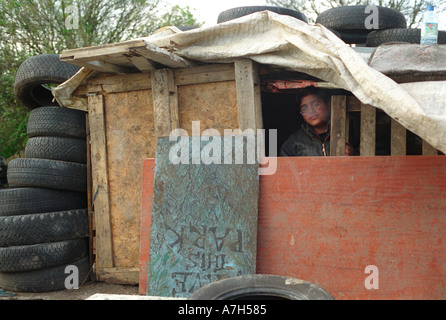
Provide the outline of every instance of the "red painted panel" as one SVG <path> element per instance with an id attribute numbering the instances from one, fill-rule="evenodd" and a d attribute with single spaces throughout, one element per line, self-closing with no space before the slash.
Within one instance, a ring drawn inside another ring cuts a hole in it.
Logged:
<path id="1" fill-rule="evenodd" d="M 145 296 L 147 287 L 148 265 L 149 257 L 150 239 L 151 217 L 152 208 L 153 188 L 155 162 L 155 158 L 144 159 L 143 166 L 142 196 L 142 206 L 140 228 L 140 256 L 139 269 L 140 267 L 139 276 L 139 293 Z"/>
<path id="2" fill-rule="evenodd" d="M 405 156 L 401 157 L 382 157 L 278 158 L 277 172 L 273 175 L 260 177 L 259 223 L 258 234 L 257 273 L 284 275 L 312 282 L 325 288 L 337 299 L 446 299 L 446 259 L 445 233 L 446 191 L 446 156 Z M 369 264 L 378 267 L 379 289 L 366 289 L 365 281 L 369 274 L 364 271 Z"/>

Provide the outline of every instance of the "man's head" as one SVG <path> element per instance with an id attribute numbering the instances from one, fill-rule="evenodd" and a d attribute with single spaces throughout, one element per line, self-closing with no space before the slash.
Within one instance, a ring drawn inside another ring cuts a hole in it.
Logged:
<path id="1" fill-rule="evenodd" d="M 297 101 L 300 112 L 305 122 L 314 127 L 317 132 L 323 132 L 327 130 L 330 119 L 331 109 L 330 100 L 330 96 L 324 93 L 318 88 L 310 86 L 304 89 L 302 93 L 299 97 Z"/>

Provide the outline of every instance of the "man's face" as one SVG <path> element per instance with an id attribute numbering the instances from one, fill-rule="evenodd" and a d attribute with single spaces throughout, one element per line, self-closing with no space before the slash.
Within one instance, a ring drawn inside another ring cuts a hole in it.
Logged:
<path id="1" fill-rule="evenodd" d="M 330 106 L 325 103 L 321 98 L 316 95 L 311 94 L 302 98 L 300 108 L 300 112 L 306 122 L 310 125 L 314 127 L 324 126 L 329 122 L 330 116 Z"/>

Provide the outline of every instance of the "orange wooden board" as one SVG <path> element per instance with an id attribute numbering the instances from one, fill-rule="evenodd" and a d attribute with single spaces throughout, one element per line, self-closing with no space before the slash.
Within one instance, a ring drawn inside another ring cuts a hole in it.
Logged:
<path id="1" fill-rule="evenodd" d="M 260 177 L 259 223 L 258 232 L 257 273 L 284 275 L 312 282 L 325 288 L 337 299 L 445 299 L 446 261 L 445 228 L 446 196 L 446 156 L 407 156 L 403 157 L 382 157 L 278 158 L 277 172 L 273 175 Z M 367 289 L 365 285 L 369 273 L 365 273 L 365 268 L 372 264 L 378 268 L 378 289 Z"/>
<path id="2" fill-rule="evenodd" d="M 150 237 L 152 205 L 153 193 L 153 186 L 155 165 L 155 161 L 154 157 L 149 159 L 144 159 L 143 163 L 142 196 L 140 232 L 140 249 L 139 272 L 139 293 L 145 296 L 147 287 L 148 265 L 149 257 Z"/>

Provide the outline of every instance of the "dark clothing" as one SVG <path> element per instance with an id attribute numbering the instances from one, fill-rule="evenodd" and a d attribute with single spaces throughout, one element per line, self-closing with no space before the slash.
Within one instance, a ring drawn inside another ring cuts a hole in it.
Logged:
<path id="1" fill-rule="evenodd" d="M 330 156 L 330 135 L 329 130 L 319 136 L 309 124 L 303 123 L 301 128 L 294 132 L 283 144 L 279 154 L 281 156 Z"/>

